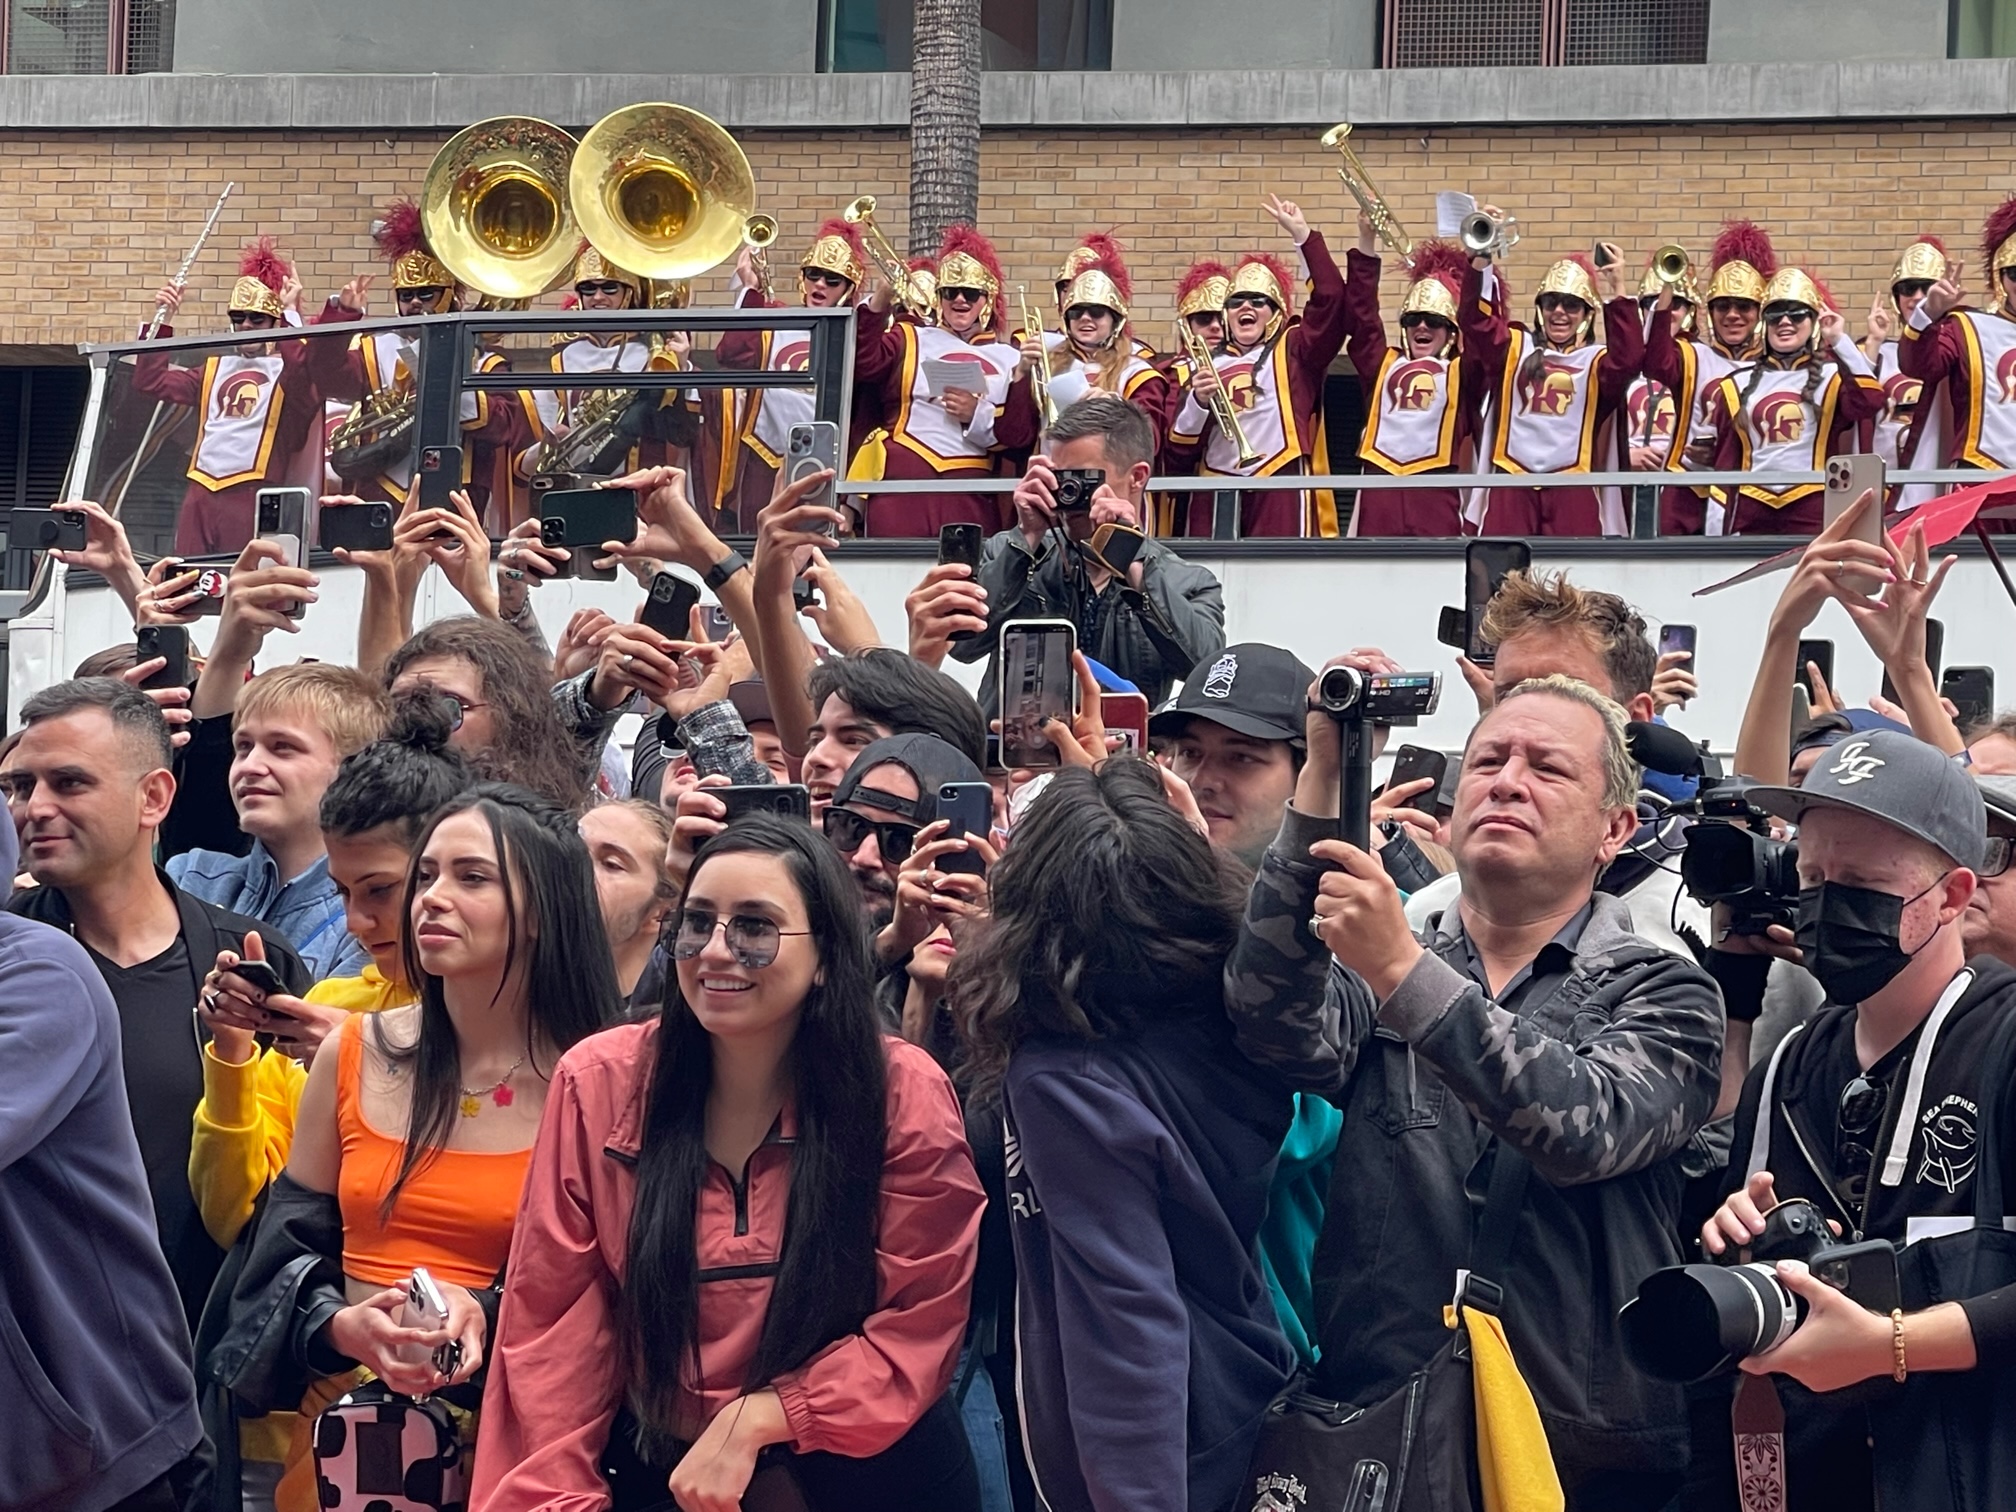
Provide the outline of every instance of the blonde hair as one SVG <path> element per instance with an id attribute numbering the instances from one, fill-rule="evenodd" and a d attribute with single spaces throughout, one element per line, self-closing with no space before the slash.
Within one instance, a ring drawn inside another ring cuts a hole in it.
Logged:
<path id="1" fill-rule="evenodd" d="M 1650 691 L 1658 660 L 1643 617 L 1618 595 L 1573 584 L 1565 571 L 1552 575 L 1517 571 L 1510 573 L 1488 603 L 1480 630 L 1484 640 L 1495 647 L 1521 634 L 1537 631 L 1569 632 L 1581 638 L 1602 662 L 1611 684 L 1610 694 L 1621 701 Z"/>
<path id="2" fill-rule="evenodd" d="M 273 716 L 282 711 L 305 714 L 328 734 L 340 756 L 348 756 L 383 736 L 390 722 L 390 700 L 380 682 L 356 669 L 328 663 L 305 661 L 272 669 L 255 677 L 239 692 L 233 718 L 234 731 L 247 719 Z"/>
<path id="3" fill-rule="evenodd" d="M 1641 771 L 1629 753 L 1626 712 L 1616 701 L 1584 682 L 1558 673 L 1543 677 L 1528 679 L 1516 685 L 1497 701 L 1497 709 L 1520 697 L 1544 694 L 1560 697 L 1596 711 L 1603 724 L 1602 760 L 1604 781 L 1602 800 L 1604 807 L 1635 809 Z"/>

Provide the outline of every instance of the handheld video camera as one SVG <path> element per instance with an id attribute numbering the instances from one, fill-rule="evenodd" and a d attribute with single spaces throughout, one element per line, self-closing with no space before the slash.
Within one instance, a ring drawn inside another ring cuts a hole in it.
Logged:
<path id="1" fill-rule="evenodd" d="M 1634 721 L 1626 729 L 1631 756 L 1642 766 L 1673 776 L 1696 778 L 1700 784 L 1693 799 L 1668 806 L 1666 813 L 1696 818 L 1680 860 L 1680 874 L 1687 893 L 1705 906 L 1727 906 L 1734 934 L 1761 934 L 1771 925 L 1793 926 L 1799 890 L 1796 842 L 1776 839 L 1770 835 L 1770 816 L 1748 798 L 1751 790 L 1763 785 L 1741 776 L 1725 776 L 1718 760 L 1669 727 Z"/>
<path id="2" fill-rule="evenodd" d="M 1370 673 L 1346 666 L 1326 668 L 1317 682 L 1317 708 L 1337 722 L 1343 746 L 1340 779 L 1341 837 L 1361 849 L 1370 851 L 1371 768 L 1372 756 L 1368 730 L 1372 725 L 1412 725 L 1434 712 L 1439 702 L 1441 673 Z"/>

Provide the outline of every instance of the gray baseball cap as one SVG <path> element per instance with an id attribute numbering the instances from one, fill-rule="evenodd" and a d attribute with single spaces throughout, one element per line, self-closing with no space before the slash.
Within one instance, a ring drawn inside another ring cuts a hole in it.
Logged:
<path id="1" fill-rule="evenodd" d="M 1976 774 L 1975 780 L 1979 787 L 1991 822 L 1999 821 L 2006 826 L 2016 826 L 2016 776 Z"/>
<path id="2" fill-rule="evenodd" d="M 1851 734 L 1829 748 L 1808 772 L 1801 787 L 1755 787 L 1747 796 L 1767 812 L 1795 822 L 1810 808 L 1824 806 L 1862 812 L 1933 845 L 1962 867 L 1979 868 L 1986 849 L 1986 812 L 1982 790 L 1966 769 L 1934 747 L 1907 734 L 1882 729 Z"/>

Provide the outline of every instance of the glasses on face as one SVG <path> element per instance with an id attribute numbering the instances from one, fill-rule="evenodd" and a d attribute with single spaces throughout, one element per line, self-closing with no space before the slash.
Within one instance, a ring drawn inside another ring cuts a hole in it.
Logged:
<path id="1" fill-rule="evenodd" d="M 804 269 L 800 274 L 807 282 L 831 288 L 839 288 L 847 286 L 851 282 L 842 275 L 830 271 L 817 269 Z"/>
<path id="2" fill-rule="evenodd" d="M 619 281 L 612 280 L 581 282 L 575 286 L 575 293 L 584 299 L 592 295 L 617 296 L 624 292 L 627 286 Z"/>
<path id="3" fill-rule="evenodd" d="M 910 856 L 918 830 L 917 826 L 894 821 L 874 821 L 848 810 L 829 806 L 823 816 L 824 832 L 842 854 L 852 856 L 872 833 L 876 838 L 880 855 L 885 862 L 898 863 Z"/>
<path id="4" fill-rule="evenodd" d="M 406 304 L 418 303 L 432 305 L 446 292 L 445 287 L 405 287 L 394 292 L 399 303 Z"/>
<path id="5" fill-rule="evenodd" d="M 272 317 L 259 314 L 231 312 L 229 316 L 230 324 L 233 330 L 268 329 L 273 325 Z"/>
<path id="6" fill-rule="evenodd" d="M 1565 312 L 1580 315 L 1586 308 L 1581 301 L 1565 295 L 1548 294 L 1540 297 L 1537 304 L 1543 314 L 1551 314 Z"/>
<path id="7" fill-rule="evenodd" d="M 1837 1134 L 1835 1160 L 1839 1192 L 1851 1207 L 1859 1209 L 1866 1199 L 1869 1173 L 1873 1162 L 1872 1140 L 1882 1121 L 1888 1097 L 1888 1084 L 1862 1072 L 1846 1083 L 1837 1106 Z"/>
<path id="8" fill-rule="evenodd" d="M 1409 331 L 1423 327 L 1430 327 L 1440 330 L 1449 329 L 1447 323 L 1425 313 L 1415 312 L 1401 316 L 1399 323 L 1402 329 Z"/>
<path id="9" fill-rule="evenodd" d="M 2009 871 L 2012 856 L 2016 856 L 2016 839 L 2006 836 L 1992 836 L 1987 839 L 1982 865 L 1977 870 L 1977 876 L 1986 879 L 1998 877 Z"/>
<path id="10" fill-rule="evenodd" d="M 1225 310 L 1227 314 L 1244 309 L 1263 311 L 1271 308 L 1271 302 L 1262 296 L 1253 294 L 1239 294 L 1228 297 L 1225 303 Z"/>
<path id="11" fill-rule="evenodd" d="M 1774 324 L 1790 323 L 1795 325 L 1805 323 L 1813 319 L 1813 312 L 1805 307 L 1794 305 L 1774 305 L 1763 310 L 1763 318 L 1767 324 Z"/>
<path id="12" fill-rule="evenodd" d="M 955 288 L 941 288 L 938 292 L 942 301 L 949 303 L 978 303 L 986 297 L 984 291 L 973 289 L 953 287 Z"/>
<path id="13" fill-rule="evenodd" d="M 695 958 L 707 948 L 718 929 L 724 931 L 727 948 L 738 964 L 749 970 L 759 970 L 773 964 L 779 954 L 782 937 L 809 935 L 810 930 L 784 930 L 771 920 L 760 916 L 736 915 L 724 919 L 710 909 L 684 909 L 676 918 L 670 952 L 675 960 L 685 961 Z"/>
<path id="14" fill-rule="evenodd" d="M 471 700 L 457 693 L 436 689 L 428 689 L 436 696 L 444 700 L 451 706 L 450 719 L 450 732 L 458 731 L 464 724 L 467 713 L 473 710 L 491 707 L 488 703 Z"/>

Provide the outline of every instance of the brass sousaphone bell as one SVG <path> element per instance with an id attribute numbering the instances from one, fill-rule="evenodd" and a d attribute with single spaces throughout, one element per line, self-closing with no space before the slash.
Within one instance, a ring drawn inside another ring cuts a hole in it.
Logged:
<path id="1" fill-rule="evenodd" d="M 568 177 L 569 197 L 582 234 L 605 258 L 649 280 L 689 279 L 732 256 L 743 243 L 745 224 L 755 207 L 754 175 L 741 148 L 724 128 L 702 113 L 671 103 L 647 103 L 622 108 L 603 118 L 584 135 L 575 151 Z"/>
<path id="2" fill-rule="evenodd" d="M 570 205 L 569 170 L 576 151 L 575 138 L 557 127 L 532 117 L 512 116 L 479 121 L 453 137 L 437 154 L 427 173 L 420 200 L 423 229 L 435 256 L 464 284 L 495 301 L 526 301 L 545 291 L 564 273 L 577 251 L 581 234 Z"/>

